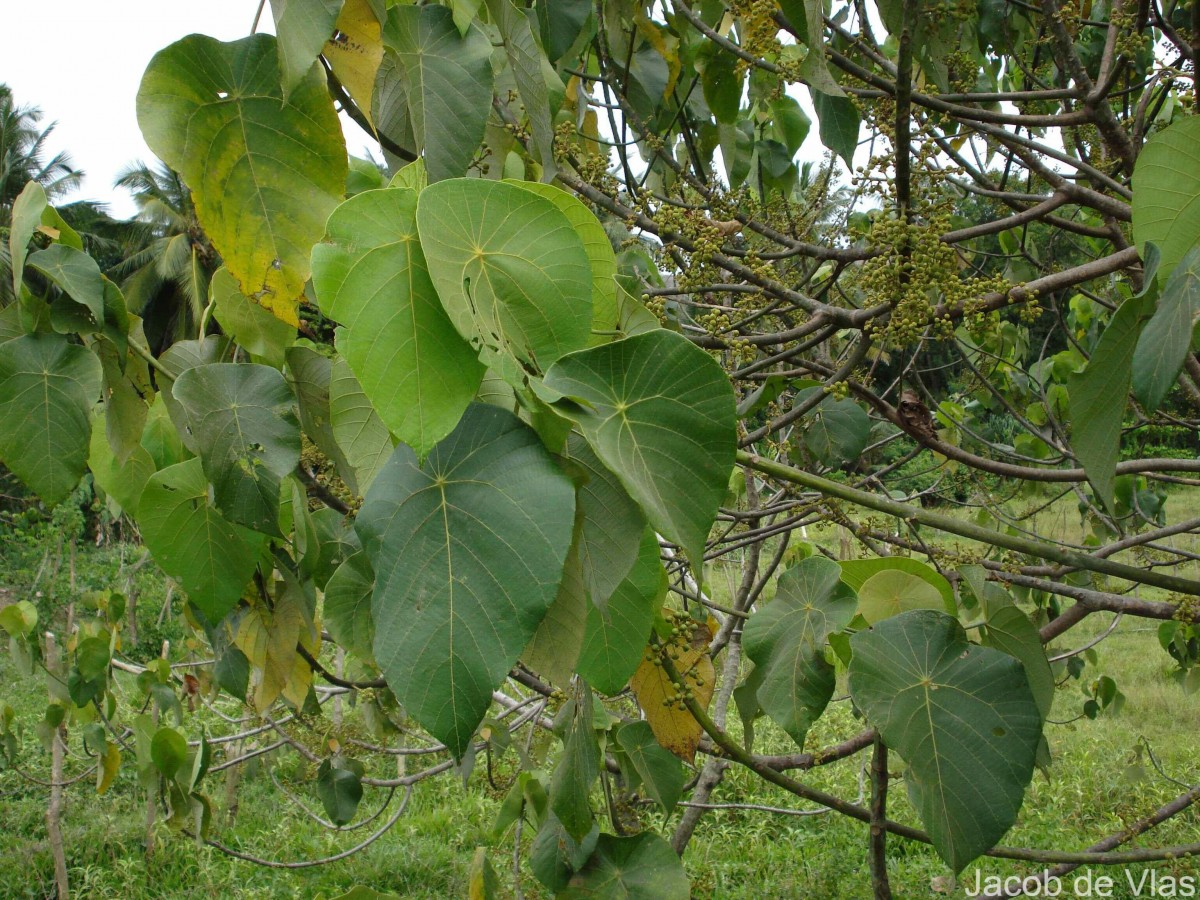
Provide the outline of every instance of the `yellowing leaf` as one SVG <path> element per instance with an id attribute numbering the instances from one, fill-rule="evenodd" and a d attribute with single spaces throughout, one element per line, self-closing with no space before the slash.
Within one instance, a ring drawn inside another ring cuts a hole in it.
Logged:
<path id="1" fill-rule="evenodd" d="M 346 0 L 336 24 L 337 34 L 325 44 L 324 53 L 335 75 L 374 128 L 374 122 L 371 116 L 373 94 L 376 76 L 384 54 L 381 24 L 367 0 Z"/>
<path id="2" fill-rule="evenodd" d="M 663 667 L 656 666 L 645 658 L 631 680 L 631 685 L 640 706 L 657 740 L 665 749 L 690 762 L 694 757 L 702 731 L 701 727 L 686 707 L 680 708 L 675 699 L 677 691 Z M 707 709 L 713 695 L 715 675 L 715 669 L 708 653 L 708 645 L 712 637 L 712 632 L 707 624 L 695 623 L 689 643 L 672 662 L 702 708 Z"/>
<path id="3" fill-rule="evenodd" d="M 105 750 L 100 760 L 100 764 L 97 768 L 97 794 L 101 795 L 107 792 L 111 786 L 119 770 L 121 757 L 119 747 L 111 742 L 106 742 Z"/>
<path id="4" fill-rule="evenodd" d="M 234 642 L 251 664 L 250 692 L 256 711 L 266 710 L 281 694 L 296 706 L 303 705 L 311 680 L 311 671 L 297 650 L 297 643 L 302 641 L 311 654 L 314 645 L 311 626 L 300 601 L 300 590 L 286 588 L 277 592 L 274 610 L 259 605 L 248 611 L 239 626 Z"/>

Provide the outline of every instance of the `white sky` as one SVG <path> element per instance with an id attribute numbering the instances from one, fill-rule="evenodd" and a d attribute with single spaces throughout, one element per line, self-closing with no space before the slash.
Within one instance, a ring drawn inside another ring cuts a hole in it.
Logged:
<path id="1" fill-rule="evenodd" d="M 111 188 L 116 175 L 132 160 L 154 158 L 142 139 L 136 120 L 136 94 L 143 72 L 154 53 L 187 34 L 199 32 L 227 41 L 248 35 L 258 3 L 253 0 L 0 0 L 0 81 L 11 86 L 17 104 L 40 106 L 44 113 L 43 125 L 58 120 L 48 148 L 51 154 L 64 149 L 86 174 L 84 187 L 73 199 L 93 199 L 108 202 L 111 214 L 125 218 L 136 210 L 126 193 Z M 360 155 L 365 142 L 355 126 L 351 126 L 350 149 Z M 274 32 L 269 6 L 260 21 L 260 31 Z"/>
<path id="2" fill-rule="evenodd" d="M 0 81 L 11 86 L 17 104 L 39 106 L 44 114 L 42 126 L 58 121 L 47 148 L 50 155 L 64 149 L 86 176 L 82 189 L 70 199 L 91 199 L 106 202 L 112 215 L 126 218 L 136 211 L 128 195 L 111 187 L 118 173 L 132 161 L 153 159 L 136 122 L 136 94 L 143 73 L 153 54 L 189 33 L 202 33 L 227 41 L 248 35 L 259 0 L 0 0 Z M 814 114 L 805 89 L 797 89 L 795 94 L 813 123 L 799 159 L 819 159 L 823 153 Z M 349 150 L 363 156 L 368 147 L 379 158 L 378 146 L 352 123 L 345 122 Z M 258 26 L 260 31 L 274 32 L 269 5 Z"/>

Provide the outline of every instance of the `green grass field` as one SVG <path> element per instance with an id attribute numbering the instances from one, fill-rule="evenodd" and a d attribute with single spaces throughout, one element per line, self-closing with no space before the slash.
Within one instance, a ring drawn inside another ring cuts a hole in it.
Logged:
<path id="1" fill-rule="evenodd" d="M 108 794 L 99 798 L 89 777 L 70 787 L 64 825 L 71 885 L 78 897 L 333 897 L 359 884 L 409 898 L 465 897 L 468 868 L 475 846 L 489 845 L 494 866 L 512 883 L 512 840 L 492 845 L 488 832 L 513 771 L 511 754 L 497 764 L 491 786 L 481 758 L 466 787 L 451 773 L 417 786 L 405 814 L 387 835 L 358 855 L 331 865 L 297 871 L 262 868 L 196 844 L 160 822 L 155 829 L 156 852 L 146 860 L 145 797 L 127 765 Z M 1097 648 L 1098 660 L 1083 677 L 1113 676 L 1127 699 L 1123 713 L 1080 719 L 1084 698 L 1079 681 L 1069 680 L 1059 690 L 1048 736 L 1054 760 L 1049 772 L 1036 774 L 1017 824 L 1005 844 L 1078 850 L 1150 812 L 1200 779 L 1200 696 L 1188 696 L 1169 675 L 1172 662 L 1158 644 L 1153 623 L 1126 620 Z M 798 816 L 745 810 L 718 810 L 703 818 L 684 861 L 697 898 L 859 898 L 868 897 L 864 828 L 832 814 Z M 238 791 L 238 815 L 227 824 L 223 775 L 212 776 L 205 786 L 217 807 L 214 837 L 245 852 L 283 861 L 328 856 L 357 842 L 370 828 L 337 835 L 314 824 L 275 785 L 270 773 L 311 808 L 320 807 L 309 783 L 311 766 L 295 752 L 280 750 L 249 767 Z M 46 788 L 6 769 L 0 775 L 0 897 L 42 897 L 52 889 L 52 865 L 45 832 Z M 20 766 L 26 776 L 46 780 L 49 760 L 31 730 L 47 702 L 44 677 L 21 678 L 6 651 L 0 653 L 0 696 L 26 725 Z M 139 573 L 141 645 L 128 656 L 144 659 L 169 638 L 176 660 L 194 652 L 177 610 L 159 628 L 154 625 L 166 591 L 160 576 L 148 566 Z M 928 848 L 894 839 L 890 844 L 893 888 L 900 898 L 944 896 L 946 869 Z M 0 584 L 24 598 L 41 562 L 44 537 L 11 535 L 0 543 Z M 804 805 L 734 767 L 710 800 L 717 803 L 753 803 L 800 810 Z M 75 593 L 116 585 L 119 564 L 138 550 L 120 546 L 79 552 Z M 807 774 L 809 784 L 854 799 L 861 793 L 859 758 Z M 811 747 L 824 746 L 860 730 L 847 699 L 834 704 L 810 735 Z M 1131 846 L 1195 841 L 1200 833 L 1200 813 L 1193 808 Z M 70 577 L 65 563 L 51 580 L 43 571 L 38 602 L 44 611 L 66 603 Z M 1104 613 L 1087 620 L 1052 651 L 1072 649 L 1108 628 L 1112 618 Z M 758 721 L 756 751 L 792 752 L 795 745 L 765 720 Z M 900 821 L 917 822 L 898 782 L 889 812 Z M 1030 871 L 1010 862 L 984 859 L 980 868 L 986 874 L 1012 875 Z M 1159 874 L 1200 875 L 1200 862 L 1159 865 Z M 526 898 L 547 896 L 525 866 L 520 883 Z M 1140 778 L 1130 764 L 1139 745 L 1151 748 L 1163 775 L 1143 755 Z M 359 817 L 375 811 L 384 797 L 368 789 Z M 1135 897 L 1118 869 L 1113 897 Z M 304 734 L 315 744 L 325 736 L 326 719 Z M 647 808 L 642 819 L 650 827 L 664 826 L 658 813 Z M 374 773 L 395 774 L 394 763 L 372 763 Z M 87 761 L 72 756 L 67 774 L 83 771 Z M 203 711 L 213 734 L 228 727 Z M 1186 496 L 1173 498 L 1175 515 L 1185 514 Z M 837 543 L 833 532 L 813 534 L 815 541 Z M 974 883 L 973 867 L 964 872 L 964 883 Z M 1061 515 L 1063 530 L 1079 527 Z M 719 595 L 722 572 L 711 579 Z M 196 718 L 189 717 L 184 726 L 194 733 Z"/>

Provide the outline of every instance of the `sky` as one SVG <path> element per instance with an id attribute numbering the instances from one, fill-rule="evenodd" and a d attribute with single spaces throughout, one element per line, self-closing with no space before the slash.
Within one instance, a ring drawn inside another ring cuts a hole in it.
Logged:
<path id="1" fill-rule="evenodd" d="M 8 83 L 18 104 L 39 106 L 44 114 L 42 125 L 58 122 L 48 144 L 48 156 L 64 149 L 86 176 L 81 190 L 69 198 L 104 201 L 114 217 L 130 217 L 136 210 L 128 194 L 111 186 L 118 175 L 130 162 L 154 159 L 141 137 L 136 118 L 136 95 L 144 69 L 156 52 L 190 33 L 202 33 L 227 41 L 248 35 L 258 7 L 257 0 L 0 0 L 0 83 Z M 816 160 L 823 155 L 807 90 L 792 88 L 813 124 L 799 158 Z M 362 156 L 371 148 L 375 157 L 382 155 L 373 140 L 347 120 L 344 124 L 349 152 Z M 263 13 L 259 31 L 274 32 L 269 6 Z"/>
<path id="2" fill-rule="evenodd" d="M 71 198 L 106 201 L 113 216 L 126 217 L 136 211 L 128 195 L 111 187 L 119 172 L 132 161 L 153 159 L 136 122 L 136 96 L 141 77 L 153 54 L 189 33 L 202 33 L 227 41 L 248 35 L 259 0 L 34 0 L 0 0 L 0 83 L 8 83 L 18 104 L 40 106 L 44 114 L 42 125 L 58 120 L 49 145 L 50 154 L 65 149 L 86 175 L 82 190 Z M 360 155 L 365 142 L 360 134 L 349 133 L 350 150 Z M 269 7 L 263 15 L 259 31 L 274 32 Z"/>

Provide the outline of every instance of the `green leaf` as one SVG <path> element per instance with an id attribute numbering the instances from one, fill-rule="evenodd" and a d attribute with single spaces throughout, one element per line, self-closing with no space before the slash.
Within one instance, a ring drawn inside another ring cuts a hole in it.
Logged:
<path id="1" fill-rule="evenodd" d="M 283 368 L 286 351 L 296 338 L 296 329 L 242 294 L 236 281 L 226 268 L 222 267 L 213 276 L 210 283 L 210 297 L 214 305 L 214 316 L 224 332 L 246 351 L 274 368 Z"/>
<path id="2" fill-rule="evenodd" d="M 811 453 L 821 462 L 829 466 L 839 466 L 858 458 L 870 440 L 871 422 L 867 412 L 854 401 L 848 398 L 840 399 L 826 396 L 807 417 L 804 435 L 805 443 Z M 799 393 L 795 402 L 802 403 L 811 391 L 823 391 L 821 387 L 813 387 Z"/>
<path id="3" fill-rule="evenodd" d="M 582 473 L 586 479 L 577 489 L 577 503 L 580 514 L 579 554 L 584 586 L 593 604 L 602 608 L 629 573 L 639 555 L 639 549 L 644 540 L 645 517 L 612 472 L 604 466 L 583 437 L 575 431 L 567 439 L 565 455 Z M 658 548 L 655 540 L 654 556 L 657 561 Z"/>
<path id="4" fill-rule="evenodd" d="M 75 663 L 81 677 L 86 680 L 93 680 L 104 676 L 107 672 L 111 660 L 108 640 L 97 637 L 91 637 L 81 640 L 75 651 Z"/>
<path id="5" fill-rule="evenodd" d="M 584 641 L 590 605 L 586 590 L 583 584 L 577 536 L 568 552 L 561 581 L 555 598 L 521 657 L 528 667 L 551 684 L 566 689 L 575 670 Z"/>
<path id="6" fill-rule="evenodd" d="M 522 367 L 539 373 L 564 354 L 586 346 L 590 339 L 592 271 L 582 238 L 555 203 L 515 184 L 471 179 L 456 179 L 429 185 L 419 196 L 417 220 L 430 274 L 445 309 L 459 332 L 481 351 L 484 364 L 501 366 L 501 373 L 512 383 L 520 385 Z"/>
<path id="7" fill-rule="evenodd" d="M 61 335 L 33 334 L 0 343 L 0 460 L 49 506 L 57 503 L 71 493 L 85 471 L 91 432 L 91 407 L 101 393 L 102 367 L 95 355 Z"/>
<path id="8" fill-rule="evenodd" d="M 885 740 L 906 761 L 909 795 L 931 837 L 935 849 L 956 874 L 971 861 L 993 846 L 1015 822 L 1031 775 L 1041 735 L 1041 718 L 1022 663 L 1002 652 L 969 644 L 959 623 L 942 612 L 919 610 L 893 617 L 851 637 L 853 657 L 849 667 L 849 688 L 854 701 Z"/>
<path id="9" fill-rule="evenodd" d="M 664 839 L 649 831 L 630 837 L 618 837 L 606 834 L 600 835 L 596 848 L 583 868 L 572 877 L 566 890 L 559 896 L 564 900 L 674 900 L 687 900 L 691 895 L 689 882 L 679 857 Z"/>
<path id="10" fill-rule="evenodd" d="M 603 606 L 592 604 L 588 607 L 586 632 L 576 668 L 579 674 L 605 695 L 614 695 L 622 691 L 642 661 L 655 616 L 659 609 L 667 588 L 667 576 L 660 560 L 660 548 L 653 528 L 646 528 L 643 532 L 636 559 L 628 574 L 616 588 Z"/>
<path id="11" fill-rule="evenodd" d="M 840 580 L 841 570 L 837 563 L 820 556 L 812 556 L 784 572 L 779 579 L 776 596 L 751 616 L 745 626 L 743 640 L 747 657 L 754 662 L 758 680 L 757 699 L 762 709 L 802 748 L 809 729 L 824 710 L 833 695 L 836 673 L 826 658 L 826 642 L 829 634 L 843 630 L 855 615 L 856 599 L 854 591 Z"/>
<path id="12" fill-rule="evenodd" d="M 32 633 L 38 621 L 38 615 L 36 607 L 27 600 L 21 600 L 0 609 L 0 625 L 11 637 L 18 638 L 26 637 Z"/>
<path id="13" fill-rule="evenodd" d="M 1049 716 L 1055 695 L 1055 682 L 1038 629 L 1026 614 L 1008 597 L 1006 592 L 1001 591 L 999 599 L 984 599 L 986 623 L 982 633 L 983 642 L 1021 661 L 1024 667 L 1029 684 L 1043 721 Z"/>
<path id="14" fill-rule="evenodd" d="M 726 52 L 710 42 L 704 42 L 697 55 L 697 68 L 701 76 L 701 85 L 704 99 L 717 121 L 726 124 L 734 124 L 737 120 L 743 92 L 744 76 L 737 71 L 738 60 L 733 54 Z"/>
<path id="15" fill-rule="evenodd" d="M 577 686 L 574 698 L 560 709 L 559 720 L 566 722 L 563 751 L 552 777 L 549 789 L 550 808 L 561 823 L 567 834 L 577 841 L 582 841 L 592 828 L 593 818 L 590 801 L 590 791 L 599 774 L 599 751 L 593 730 L 592 699 L 590 688 L 583 682 Z"/>
<path id="16" fill-rule="evenodd" d="M 530 848 L 530 868 L 539 881 L 558 896 L 567 886 L 573 874 L 585 864 L 595 848 L 599 837 L 599 828 L 596 823 L 582 841 L 577 841 L 569 835 L 552 811 L 548 810 Z"/>
<path id="17" fill-rule="evenodd" d="M 191 599 L 211 622 L 217 622 L 236 605 L 243 587 L 253 574 L 265 537 L 233 526 L 215 509 L 208 505 L 208 484 L 199 459 L 192 459 L 160 471 L 150 478 L 140 500 L 137 520 L 144 542 L 163 571 L 179 580 Z"/>
<path id="18" fill-rule="evenodd" d="M 557 110 L 552 105 L 545 70 L 549 70 L 551 76 L 557 78 L 534 34 L 530 19 L 509 0 L 488 0 L 488 8 L 492 21 L 498 25 L 511 72 L 528 119 L 533 148 L 542 167 L 542 179 L 549 182 L 558 171 L 553 146 L 554 139 L 553 115 Z"/>
<path id="19" fill-rule="evenodd" d="M 473 23 L 464 35 L 459 33 L 450 10 L 442 6 L 392 6 L 383 33 L 385 51 L 375 103 L 375 121 L 382 132 L 391 135 L 398 131 L 411 138 L 417 152 L 422 152 L 430 182 L 464 175 L 482 141 L 493 95 L 492 46 L 484 32 Z"/>
<path id="20" fill-rule="evenodd" d="M 13 296 L 19 298 L 21 294 L 24 266 L 29 243 L 41 220 L 43 212 L 48 208 L 45 191 L 41 184 L 35 181 L 29 181 L 12 204 L 8 242 L 13 289 Z"/>
<path id="21" fill-rule="evenodd" d="M 399 702 L 460 760 L 490 703 L 492 690 L 501 683 L 536 630 L 556 594 L 571 537 L 574 512 L 573 486 L 557 467 L 534 433 L 509 412 L 473 403 L 454 432 L 435 448 L 421 466 L 410 448 L 399 446 L 374 484 L 356 524 L 377 577 L 372 607 L 375 624 L 375 656 Z M 376 491 L 392 499 L 382 507 L 371 502 Z M 372 521 L 371 507 L 391 516 Z"/>
<path id="22" fill-rule="evenodd" d="M 635 721 L 623 725 L 616 733 L 617 742 L 629 759 L 651 797 L 663 806 L 666 814 L 670 815 L 681 795 L 685 781 L 682 763 L 679 758 L 659 745 L 649 724 L 645 721 Z"/>
<path id="23" fill-rule="evenodd" d="M 189 368 L 181 374 L 172 387 L 173 396 L 186 412 L 187 428 L 183 434 L 186 446 L 202 458 L 205 473 L 213 485 L 215 504 L 230 521 L 272 534 L 277 531 L 280 479 L 295 470 L 300 455 L 300 433 L 294 410 L 295 398 L 280 372 L 264 365 L 216 363 Z"/>
<path id="24" fill-rule="evenodd" d="M 1183 256 L 1163 285 L 1156 309 L 1142 331 L 1132 358 L 1132 387 L 1135 398 L 1144 406 L 1146 414 L 1151 414 L 1160 406 L 1173 386 L 1191 346 L 1194 327 L 1200 314 L 1200 243 Z"/>
<path id="25" fill-rule="evenodd" d="M 202 35 L 189 35 L 153 56 L 138 93 L 138 120 L 148 146 L 165 162 L 180 173 L 190 189 L 201 224 L 243 293 L 289 324 L 298 325 L 297 305 L 309 273 L 309 254 L 334 206 L 342 199 L 347 171 L 347 156 L 341 130 L 320 66 L 312 66 L 284 101 L 277 65 L 276 38 L 259 34 L 226 44 Z"/>
<path id="26" fill-rule="evenodd" d="M 945 611 L 944 599 L 935 586 L 918 575 L 900 568 L 885 568 L 873 574 L 864 581 L 858 591 L 858 612 L 871 625 L 907 611 L 924 609 Z"/>
<path id="27" fill-rule="evenodd" d="M 1139 153 L 1133 174 L 1132 224 L 1134 238 L 1144 257 L 1146 242 L 1156 243 L 1161 253 L 1161 261 L 1158 270 L 1160 282 L 1173 270 L 1200 239 L 1200 138 L 1200 118 L 1185 116 L 1150 137 Z"/>
<path id="28" fill-rule="evenodd" d="M 820 90 L 812 90 L 811 96 L 819 123 L 819 131 L 822 144 L 842 158 L 848 167 L 853 167 L 853 157 L 857 147 L 860 121 L 860 116 L 857 109 L 849 98 L 844 96 L 835 96 Z"/>
<path id="29" fill-rule="evenodd" d="M 150 747 L 150 753 L 154 766 L 168 779 L 173 778 L 187 759 L 187 742 L 184 736 L 178 731 L 170 727 L 162 726 L 154 733 Z"/>
<path id="30" fill-rule="evenodd" d="M 893 557 L 851 560 L 845 560 L 838 562 L 842 570 L 841 580 L 857 592 L 861 590 L 864 583 L 872 576 L 884 570 L 898 570 L 915 576 L 936 588 L 942 599 L 944 610 L 949 614 L 956 615 L 957 607 L 953 588 L 947 579 L 931 566 L 916 559 L 895 556 Z"/>
<path id="31" fill-rule="evenodd" d="M 272 0 L 271 7 L 278 43 L 279 68 L 285 97 L 304 79 L 334 31 L 335 25 L 344 0 Z"/>
<path id="32" fill-rule="evenodd" d="M 374 586 L 374 574 L 364 552 L 357 552 L 346 558 L 336 570 L 326 585 L 324 593 L 324 624 L 335 642 L 364 661 L 373 662 L 374 625 L 371 613 L 371 599 Z"/>
<path id="33" fill-rule="evenodd" d="M 534 182 L 511 182 L 517 186 L 550 200 L 566 217 L 582 241 L 591 269 L 593 314 L 591 344 L 607 343 L 612 337 L 599 332 L 612 330 L 610 319 L 614 322 L 619 319 L 616 257 L 607 233 L 594 214 L 577 198 L 554 185 Z"/>
<path id="34" fill-rule="evenodd" d="M 610 468 L 659 533 L 681 545 L 694 566 L 702 561 L 705 542 L 727 488 L 736 448 L 734 395 L 727 377 L 716 361 L 681 335 L 666 330 L 658 330 L 579 352 L 560 359 L 545 375 L 546 387 L 578 402 L 559 404 L 559 411 L 575 421 L 604 465 Z"/>
<path id="35" fill-rule="evenodd" d="M 354 494 L 360 494 L 355 469 L 349 462 L 335 436 L 331 420 L 331 391 L 333 367 L 332 361 L 309 347 L 301 345 L 288 348 L 285 355 L 289 378 L 298 399 L 299 417 L 303 432 L 334 464 L 339 475 Z M 387 453 L 392 448 L 383 430 Z M 344 361 L 341 366 L 348 371 Z"/>
<path id="36" fill-rule="evenodd" d="M 88 462 L 95 483 L 129 515 L 136 516 L 142 492 L 148 480 L 156 472 L 156 465 L 149 452 L 139 444 L 132 451 L 124 464 L 117 463 L 104 431 L 98 420 L 93 422 Z"/>
<path id="37" fill-rule="evenodd" d="M 358 194 L 338 207 L 328 221 L 325 241 L 314 248 L 312 258 L 313 284 L 322 312 L 342 325 L 337 334 L 337 345 L 374 408 L 392 433 L 422 456 L 452 430 L 478 389 L 484 371 L 471 347 L 455 330 L 430 280 L 416 231 L 417 192 L 403 189 L 381 189 Z"/>
<path id="38" fill-rule="evenodd" d="M 329 818 L 335 825 L 342 826 L 350 822 L 353 818 L 363 794 L 361 778 L 364 773 L 350 766 L 334 765 L 327 758 L 321 764 L 318 770 L 315 790 Z"/>
<path id="39" fill-rule="evenodd" d="M 392 453 L 393 442 L 387 428 L 366 397 L 346 361 L 339 357 L 333 361 L 329 391 L 329 409 L 332 432 L 348 463 L 354 471 L 360 492 L 365 494 Z"/>
<path id="40" fill-rule="evenodd" d="M 1111 318 L 1084 372 L 1068 376 L 1069 413 L 1072 425 L 1072 447 L 1098 497 L 1109 511 L 1113 509 L 1116 466 L 1120 451 L 1121 431 L 1132 375 L 1132 367 L 1143 315 L 1143 301 L 1136 297 L 1125 301 Z"/>
<path id="41" fill-rule="evenodd" d="M 99 328 L 104 319 L 104 282 L 98 265 L 87 253 L 62 244 L 55 244 L 31 254 L 26 261 L 27 265 L 41 272 L 82 308 L 84 319 L 93 330 Z"/>

